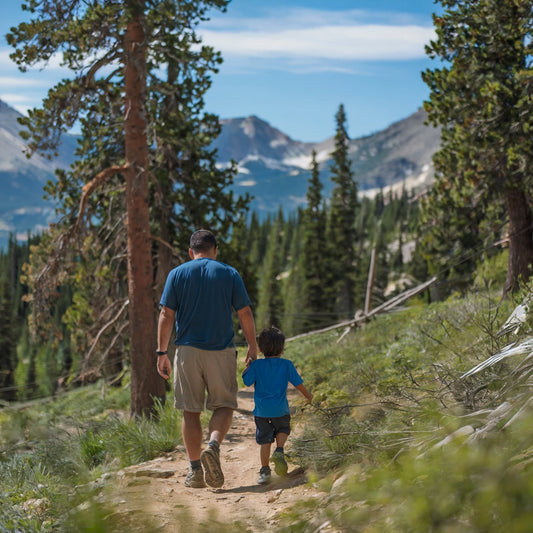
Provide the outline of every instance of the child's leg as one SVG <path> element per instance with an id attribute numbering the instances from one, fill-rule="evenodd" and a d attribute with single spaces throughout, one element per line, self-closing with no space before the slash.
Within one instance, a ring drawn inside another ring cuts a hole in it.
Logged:
<path id="1" fill-rule="evenodd" d="M 255 417 L 256 427 L 256 441 L 260 446 L 260 452 L 261 468 L 259 474 L 258 483 L 262 485 L 269 483 L 271 478 L 271 471 L 269 465 L 269 458 L 271 445 L 274 440 L 272 427 L 269 419 L 259 417 Z"/>
<path id="2" fill-rule="evenodd" d="M 290 426 L 290 416 L 289 414 L 272 419 L 275 430 L 275 439 L 277 447 L 272 455 L 271 460 L 274 464 L 276 473 L 281 476 L 285 476 L 288 470 L 288 466 L 284 454 L 284 450 L 283 448 L 291 431 Z"/>
<path id="3" fill-rule="evenodd" d="M 288 466 L 284 454 L 284 446 L 288 438 L 288 433 L 282 432 L 277 433 L 275 438 L 277 447 L 272 456 L 270 461 L 274 462 L 275 468 L 274 468 L 276 473 L 281 476 L 285 476 L 288 470 Z"/>
<path id="4" fill-rule="evenodd" d="M 289 436 L 287 433 L 277 433 L 275 438 L 276 440 L 276 446 L 279 448 L 284 448 L 284 446 Z"/>
<path id="5" fill-rule="evenodd" d="M 261 444 L 260 447 L 260 453 L 261 465 L 262 467 L 269 466 L 270 453 L 271 447 L 271 443 L 266 443 L 268 444 Z"/>

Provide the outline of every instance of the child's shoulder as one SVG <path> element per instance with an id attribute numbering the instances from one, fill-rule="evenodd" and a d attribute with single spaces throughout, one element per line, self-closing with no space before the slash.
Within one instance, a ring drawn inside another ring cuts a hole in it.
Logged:
<path id="1" fill-rule="evenodd" d="M 265 357 L 261 359 L 257 359 L 257 361 L 269 362 L 268 364 L 272 365 L 285 366 L 294 364 L 288 359 L 280 356 L 276 356 L 274 357 Z"/>

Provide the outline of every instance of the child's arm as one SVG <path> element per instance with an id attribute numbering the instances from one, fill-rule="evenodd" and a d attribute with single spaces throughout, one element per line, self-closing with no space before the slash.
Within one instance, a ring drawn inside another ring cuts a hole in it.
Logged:
<path id="1" fill-rule="evenodd" d="M 242 377 L 244 385 L 246 386 L 250 386 L 254 384 L 255 380 L 254 375 L 253 377 L 253 372 L 250 371 L 250 366 L 246 367 L 242 373 Z"/>
<path id="2" fill-rule="evenodd" d="M 305 386 L 302 384 L 299 385 L 295 387 L 295 388 L 300 391 L 300 392 L 309 402 L 312 400 L 313 396 L 313 394 L 307 390 Z"/>

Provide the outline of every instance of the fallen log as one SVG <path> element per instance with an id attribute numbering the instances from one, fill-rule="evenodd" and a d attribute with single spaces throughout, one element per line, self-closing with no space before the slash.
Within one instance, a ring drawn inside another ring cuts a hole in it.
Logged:
<path id="1" fill-rule="evenodd" d="M 358 310 L 354 318 L 349 320 L 345 321 L 323 328 L 300 334 L 286 339 L 286 342 L 316 334 L 323 333 L 344 327 L 347 329 L 340 338 L 339 341 L 346 335 L 348 331 L 359 324 L 367 321 L 376 315 L 385 313 L 412 297 L 422 292 L 438 280 L 436 276 L 431 279 L 396 296 L 367 313 Z"/>

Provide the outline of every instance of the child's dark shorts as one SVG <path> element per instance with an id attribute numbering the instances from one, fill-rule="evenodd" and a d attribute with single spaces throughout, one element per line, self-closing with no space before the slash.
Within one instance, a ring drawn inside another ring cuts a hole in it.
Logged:
<path id="1" fill-rule="evenodd" d="M 256 432 L 256 441 L 258 445 L 274 443 L 277 433 L 285 433 L 289 436 L 291 431 L 290 425 L 291 415 L 285 415 L 281 417 L 268 418 L 255 416 Z"/>

